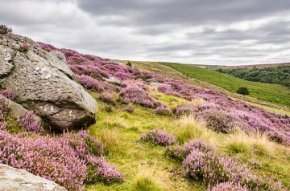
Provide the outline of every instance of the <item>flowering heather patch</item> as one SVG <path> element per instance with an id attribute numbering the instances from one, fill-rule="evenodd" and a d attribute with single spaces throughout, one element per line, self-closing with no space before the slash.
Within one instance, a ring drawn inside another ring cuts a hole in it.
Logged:
<path id="1" fill-rule="evenodd" d="M 116 105 L 116 104 L 113 98 L 113 95 L 108 93 L 103 93 L 99 95 L 99 99 L 104 102 L 108 104 L 115 105 Z"/>
<path id="2" fill-rule="evenodd" d="M 76 134 L 70 133 L 55 137 L 41 136 L 36 134 L 32 135 L 26 133 L 16 134 L 12 135 L 4 131 L 0 131 L 0 163 L 7 164 L 13 167 L 27 170 L 32 173 L 53 181 L 65 187 L 69 190 L 82 190 L 84 182 L 87 182 L 93 180 L 103 181 L 109 183 L 123 179 L 122 175 L 118 172 L 102 158 L 98 159 L 103 155 L 103 145 L 90 136 L 87 131 L 81 131 Z"/>
<path id="3" fill-rule="evenodd" d="M 201 152 L 207 153 L 210 152 L 214 153 L 216 151 L 214 146 L 211 145 L 207 143 L 202 140 L 192 140 L 190 141 L 184 145 L 183 150 L 184 154 L 187 155 L 191 153 L 191 151 L 196 150 L 200 151 Z"/>
<path id="4" fill-rule="evenodd" d="M 138 83 L 135 83 L 131 81 L 128 81 L 123 83 L 121 88 L 120 95 L 125 101 L 125 102 L 129 102 L 139 104 L 145 107 L 152 108 L 156 108 L 157 106 L 157 102 L 151 98 L 145 90 L 145 87 L 142 83 L 142 85 L 137 82 Z"/>
<path id="5" fill-rule="evenodd" d="M 12 91 L 11 89 L 3 89 L 5 90 L 1 90 L 0 93 L 2 95 L 7 98 L 7 99 L 12 100 L 16 97 L 15 96 Z"/>
<path id="6" fill-rule="evenodd" d="M 88 168 L 88 173 L 87 182 L 90 183 L 94 183 L 100 181 L 104 182 L 108 184 L 116 182 L 122 182 L 124 178 L 123 177 L 116 169 L 116 168 L 110 165 L 107 161 L 102 158 L 93 156 L 88 156 L 88 164 L 87 162 Z"/>
<path id="7" fill-rule="evenodd" d="M 158 129 L 156 130 L 152 130 L 143 135 L 141 138 L 142 141 L 148 141 L 153 143 L 154 144 L 162 146 L 167 146 L 175 143 L 176 140 L 175 139 L 173 136 L 162 130 Z"/>
<path id="8" fill-rule="evenodd" d="M 70 190 L 81 190 L 84 181 L 86 177 L 86 167 L 85 163 L 78 158 L 72 148 L 53 138 L 47 137 L 40 137 L 32 138 L 26 137 L 24 138 L 20 136 L 15 135 L 11 135 L 5 132 L 0 132 L 0 163 L 6 164 L 16 168 L 24 169 L 32 173 L 53 181 L 65 187 Z"/>
<path id="9" fill-rule="evenodd" d="M 210 189 L 207 190 L 209 191 L 250 191 L 246 188 L 242 187 L 243 186 L 233 184 L 229 182 L 224 182 L 226 183 L 222 183 L 218 184 L 212 188 Z"/>
<path id="10" fill-rule="evenodd" d="M 102 156 L 104 152 L 104 148 L 103 144 L 91 136 L 87 131 L 83 130 L 76 133 L 69 133 L 63 134 L 61 138 L 63 142 L 73 148 L 78 157 L 82 159 L 86 160 L 86 156 L 92 155 L 93 156 Z"/>
<path id="11" fill-rule="evenodd" d="M 215 111 L 207 111 L 204 117 L 208 127 L 213 130 L 219 132 L 225 133 L 229 133 L 233 131 L 235 127 L 235 125 L 233 121 L 233 118 L 225 113 L 224 113 L 220 111 L 219 112 Z"/>
<path id="12" fill-rule="evenodd" d="M 39 46 L 43 49 L 49 52 L 58 49 L 53 46 L 52 45 L 39 42 L 37 42 L 38 46 Z"/>
<path id="13" fill-rule="evenodd" d="M 169 116 L 172 114 L 171 110 L 165 105 L 164 104 L 160 104 L 156 109 L 156 114 L 160 115 Z"/>
<path id="14" fill-rule="evenodd" d="M 79 76 L 77 76 L 78 79 L 81 85 L 88 89 L 90 89 L 94 91 L 100 92 L 104 91 L 105 88 L 102 85 L 102 83 L 95 79 L 89 76 L 83 75 Z"/>
<path id="15" fill-rule="evenodd" d="M 231 158 L 227 156 L 220 156 L 213 152 L 204 152 L 198 149 L 193 148 L 190 153 L 183 162 L 183 166 L 187 175 L 192 178 L 199 180 L 203 180 L 207 185 L 211 186 L 220 183 L 226 182 L 230 182 L 235 185 L 241 185 L 246 188 L 250 190 L 257 190 L 278 191 L 283 189 L 279 183 L 274 183 L 270 181 L 264 181 L 265 178 L 254 175 L 252 171 L 244 165 L 242 165 L 236 162 Z"/>
<path id="16" fill-rule="evenodd" d="M 183 104 L 185 105 L 176 106 L 178 107 L 174 108 L 173 113 L 178 116 L 187 115 L 192 115 L 196 113 L 197 111 L 197 110 L 196 106 L 195 106 L 191 104 Z"/>
<path id="17" fill-rule="evenodd" d="M 34 132 L 36 133 L 40 132 L 41 128 L 41 124 L 37 121 L 34 118 L 32 113 L 31 112 L 27 112 L 25 115 L 21 116 L 19 120 L 19 124 L 23 127 L 28 131 Z"/>

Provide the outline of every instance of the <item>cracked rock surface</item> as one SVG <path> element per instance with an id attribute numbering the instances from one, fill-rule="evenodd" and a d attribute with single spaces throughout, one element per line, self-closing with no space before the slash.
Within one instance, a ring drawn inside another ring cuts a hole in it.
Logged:
<path id="1" fill-rule="evenodd" d="M 35 42 L 28 38 L 9 33 L 9 34 L 0 36 L 0 88 L 10 88 L 16 96 L 14 101 L 21 105 L 28 110 L 32 110 L 54 131 L 64 131 L 83 128 L 95 122 L 95 114 L 97 110 L 97 102 L 84 89 L 81 85 L 74 81 L 75 77 L 72 71 L 70 70 L 62 53 L 56 51 L 52 52 L 47 52 L 40 48 Z M 27 48 L 23 49 L 24 45 Z"/>

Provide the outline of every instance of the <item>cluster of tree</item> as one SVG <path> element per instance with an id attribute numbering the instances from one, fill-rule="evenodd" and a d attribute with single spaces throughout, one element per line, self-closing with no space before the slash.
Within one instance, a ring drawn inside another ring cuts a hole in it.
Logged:
<path id="1" fill-rule="evenodd" d="M 290 88 L 290 66 L 279 66 L 279 67 L 259 68 L 245 68 L 226 70 L 228 69 L 219 69 L 218 71 L 234 76 L 240 78 L 251 81 L 266 83 L 271 83 L 280 84 L 286 86 Z"/>

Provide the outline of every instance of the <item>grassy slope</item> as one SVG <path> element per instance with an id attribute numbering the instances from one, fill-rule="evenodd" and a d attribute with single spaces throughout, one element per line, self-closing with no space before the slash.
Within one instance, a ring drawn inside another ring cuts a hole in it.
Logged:
<path id="1" fill-rule="evenodd" d="M 120 170 L 125 175 L 125 182 L 121 184 L 106 185 L 101 183 L 92 185 L 87 185 L 86 190 L 90 191 L 101 190 L 108 191 L 113 190 L 128 191 L 145 191 L 190 190 L 195 191 L 202 190 L 206 190 L 205 186 L 200 182 L 194 182 L 186 179 L 182 170 L 181 164 L 165 156 L 165 148 L 147 143 L 140 142 L 140 136 L 147 131 L 151 129 L 161 128 L 175 135 L 180 144 L 192 139 L 202 139 L 216 146 L 220 152 L 230 155 L 245 163 L 249 163 L 250 160 L 255 160 L 255 169 L 256 173 L 267 174 L 271 175 L 283 182 L 284 185 L 290 188 L 290 153 L 289 149 L 268 141 L 265 137 L 261 137 L 257 135 L 249 136 L 239 132 L 229 135 L 216 133 L 206 129 L 203 125 L 196 122 L 191 118 L 178 119 L 170 117 L 164 117 L 156 115 L 154 110 L 136 106 L 136 110 L 132 114 L 122 111 L 122 105 L 118 104 L 115 111 L 108 113 L 105 110 L 105 104 L 99 100 L 98 124 L 93 125 L 89 131 L 105 144 L 106 158 Z M 178 104 L 185 102 L 185 100 L 162 94 L 151 88 L 150 93 L 157 99 L 173 107 Z"/>
<path id="2" fill-rule="evenodd" d="M 284 106 L 290 107 L 290 89 L 280 85 L 272 84 L 268 84 L 248 81 L 237 78 L 229 75 L 206 69 L 197 67 L 191 65 L 187 65 L 171 63 L 162 63 L 162 64 L 170 67 L 175 70 L 176 70 L 189 77 L 197 79 L 223 88 L 231 92 L 236 92 L 239 87 L 243 86 L 247 87 L 250 91 L 250 96 L 265 101 Z"/>
<path id="3" fill-rule="evenodd" d="M 290 108 L 285 108 L 285 106 L 279 106 L 275 104 L 272 104 L 272 103 L 259 100 L 259 99 L 248 96 L 243 96 L 234 92 L 234 93 L 228 91 L 221 87 L 208 83 L 204 81 L 200 80 L 190 77 L 188 77 L 180 72 L 170 67 L 158 62 L 152 62 L 130 61 L 133 66 L 134 67 L 142 70 L 146 70 L 153 71 L 159 73 L 161 73 L 166 76 L 170 76 L 170 77 L 184 81 L 188 83 L 206 88 L 210 89 L 214 89 L 229 95 L 229 96 L 233 98 L 238 99 L 245 101 L 250 104 L 260 107 L 261 107 L 269 111 L 280 114 L 286 114 L 290 116 Z M 121 63 L 125 64 L 129 61 L 121 61 Z"/>

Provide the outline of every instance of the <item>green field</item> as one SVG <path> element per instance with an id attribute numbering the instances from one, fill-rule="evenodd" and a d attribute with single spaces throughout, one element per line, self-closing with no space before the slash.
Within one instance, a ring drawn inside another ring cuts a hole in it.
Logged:
<path id="1" fill-rule="evenodd" d="M 160 63 L 171 68 L 187 76 L 188 77 L 197 79 L 220 87 L 231 92 L 235 93 L 239 87 L 243 86 L 248 88 L 250 92 L 249 96 L 268 102 L 276 104 L 290 108 L 290 89 L 281 85 L 256 82 L 253 82 L 241 79 L 225 74 L 215 71 L 193 66 L 193 65 L 180 64 L 172 63 Z"/>

